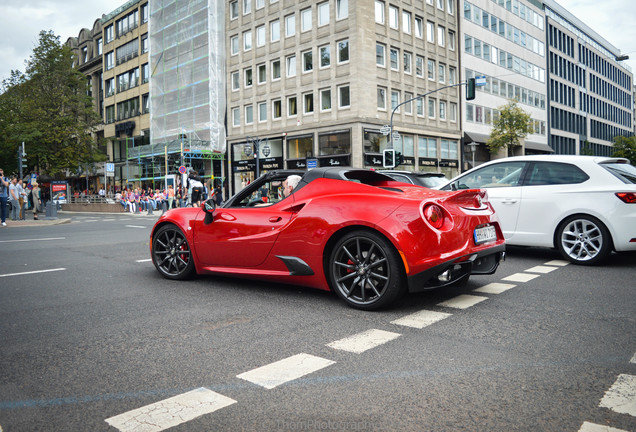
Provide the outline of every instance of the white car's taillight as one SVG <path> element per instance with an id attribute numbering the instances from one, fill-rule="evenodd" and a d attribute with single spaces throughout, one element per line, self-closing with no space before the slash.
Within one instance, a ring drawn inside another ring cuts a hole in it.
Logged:
<path id="1" fill-rule="evenodd" d="M 636 204 L 636 193 L 632 192 L 617 192 L 615 195 L 622 201 L 629 204 Z"/>

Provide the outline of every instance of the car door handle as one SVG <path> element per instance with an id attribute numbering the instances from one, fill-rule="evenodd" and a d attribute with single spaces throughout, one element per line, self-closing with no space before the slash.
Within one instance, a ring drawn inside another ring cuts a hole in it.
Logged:
<path id="1" fill-rule="evenodd" d="M 283 217 L 277 216 L 273 216 L 269 218 L 269 221 L 273 223 L 279 222 L 282 218 Z"/>
<path id="2" fill-rule="evenodd" d="M 519 200 L 515 199 L 504 199 L 500 202 L 502 202 L 502 204 L 514 204 Z"/>
<path id="3" fill-rule="evenodd" d="M 237 218 L 232 215 L 227 213 L 220 213 L 218 217 L 219 219 L 227 221 L 235 221 L 236 219 Z"/>

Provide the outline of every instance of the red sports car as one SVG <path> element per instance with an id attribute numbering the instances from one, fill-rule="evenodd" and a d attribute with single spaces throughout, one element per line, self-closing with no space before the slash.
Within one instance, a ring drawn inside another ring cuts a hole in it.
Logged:
<path id="1" fill-rule="evenodd" d="M 162 215 L 152 229 L 150 243 L 152 261 L 161 275 L 170 279 L 184 279 L 196 273 L 234 276 L 309 286 L 334 291 L 349 305 L 359 309 L 370 310 L 386 307 L 406 291 L 415 292 L 467 280 L 471 274 L 492 274 L 504 256 L 505 244 L 498 221 L 484 190 L 438 191 L 403 183 L 375 171 L 339 167 L 313 169 L 309 171 L 275 171 L 264 174 L 217 208 L 210 199 L 199 208 L 173 209 Z M 290 195 L 284 196 L 283 183 L 291 174 L 303 177 Z"/>

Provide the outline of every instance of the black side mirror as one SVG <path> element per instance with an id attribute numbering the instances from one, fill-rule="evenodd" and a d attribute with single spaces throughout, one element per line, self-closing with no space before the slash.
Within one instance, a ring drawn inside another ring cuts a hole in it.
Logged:
<path id="1" fill-rule="evenodd" d="M 207 214 L 205 214 L 204 223 L 206 225 L 212 223 L 214 219 L 213 220 L 216 207 L 216 203 L 214 199 L 211 198 L 203 202 L 201 206 L 202 210 Z"/>

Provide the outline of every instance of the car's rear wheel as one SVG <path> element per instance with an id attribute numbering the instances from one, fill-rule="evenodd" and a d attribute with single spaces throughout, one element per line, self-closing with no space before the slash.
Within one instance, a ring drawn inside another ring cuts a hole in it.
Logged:
<path id="1" fill-rule="evenodd" d="M 586 215 L 575 215 L 568 218 L 561 223 L 558 228 L 556 238 L 557 247 L 564 258 L 576 264 L 589 265 L 593 265 L 602 261 L 611 253 L 612 245 L 611 237 L 606 227 L 596 218 Z"/>
<path id="2" fill-rule="evenodd" d="M 402 264 L 398 254 L 388 240 L 373 232 L 360 230 L 351 232 L 342 237 L 335 245 L 330 256 L 329 265 L 329 276 L 332 288 L 351 307 L 364 310 L 373 310 L 388 306 L 398 298 L 404 291 L 404 278 Z"/>
<path id="3" fill-rule="evenodd" d="M 155 266 L 161 275 L 169 279 L 180 280 L 192 276 L 194 269 L 193 257 L 188 242 L 180 228 L 173 224 L 169 224 L 161 227 L 153 237 L 152 250 L 152 259 Z"/>

